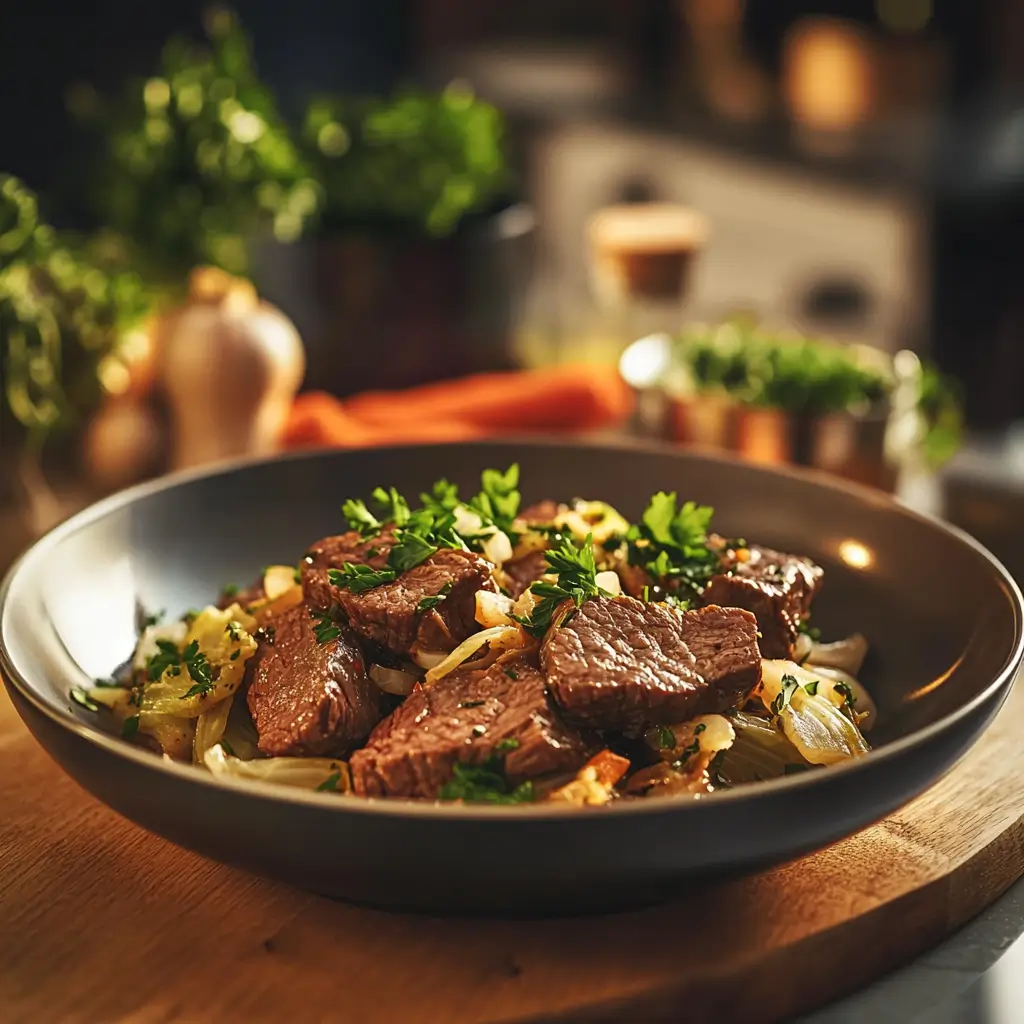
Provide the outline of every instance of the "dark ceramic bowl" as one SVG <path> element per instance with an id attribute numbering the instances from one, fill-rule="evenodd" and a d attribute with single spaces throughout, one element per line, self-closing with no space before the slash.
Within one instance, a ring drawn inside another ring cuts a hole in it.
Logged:
<path id="1" fill-rule="evenodd" d="M 972 539 L 876 494 L 794 472 L 780 472 L 659 449 L 530 443 L 490 443 L 303 455 L 168 479 L 120 494 L 72 518 L 35 545 L 13 569 L 0 592 L 0 660 L 13 701 L 36 738 L 79 784 L 135 822 L 195 851 L 326 894 L 401 909 L 543 913 L 618 907 L 665 899 L 696 878 L 771 865 L 826 845 L 884 817 L 930 785 L 962 756 L 997 713 L 1022 659 L 1022 598 L 1007 572 Z M 372 802 L 283 788 L 221 781 L 192 766 L 171 763 L 111 735 L 67 698 L 69 687 L 112 672 L 134 648 L 137 605 L 177 613 L 208 602 L 226 580 L 245 581 L 269 563 L 293 561 L 311 540 L 339 529 L 341 500 L 391 482 L 414 494 L 443 474 L 472 490 L 481 468 L 521 464 L 524 498 L 600 496 L 636 517 L 652 492 L 667 488 L 714 506 L 719 530 L 812 556 L 827 569 L 814 617 L 826 638 L 864 632 L 873 648 L 862 675 L 881 709 L 871 755 L 845 765 L 716 794 L 704 800 L 641 800 L 588 811 L 535 807 L 432 806 L 400 801 Z"/>

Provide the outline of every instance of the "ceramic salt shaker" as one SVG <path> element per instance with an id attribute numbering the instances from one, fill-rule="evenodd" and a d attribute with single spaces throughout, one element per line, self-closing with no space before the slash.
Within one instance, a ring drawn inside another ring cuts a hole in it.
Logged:
<path id="1" fill-rule="evenodd" d="M 171 464 L 176 470 L 243 456 L 268 455 L 278 450 L 286 419 L 305 372 L 305 356 L 302 342 L 292 322 L 278 308 L 260 300 L 251 284 L 205 267 L 192 273 L 188 304 L 169 316 L 163 327 L 160 348 L 160 384 L 168 402 L 172 425 Z"/>

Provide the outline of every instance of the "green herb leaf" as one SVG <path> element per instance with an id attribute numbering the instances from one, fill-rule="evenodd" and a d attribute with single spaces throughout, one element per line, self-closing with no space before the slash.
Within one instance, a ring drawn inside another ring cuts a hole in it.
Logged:
<path id="1" fill-rule="evenodd" d="M 454 511 L 459 503 L 458 486 L 442 478 L 432 485 L 430 493 L 424 493 L 420 495 L 421 504 L 426 509 L 430 511 L 438 518 Z"/>
<path id="2" fill-rule="evenodd" d="M 659 726 L 657 729 L 657 740 L 659 749 L 671 749 L 675 747 L 676 743 L 675 735 L 672 729 L 666 726 Z"/>
<path id="3" fill-rule="evenodd" d="M 493 526 L 507 534 L 514 543 L 518 536 L 514 528 L 514 522 L 519 510 L 521 498 L 518 488 L 519 478 L 519 464 L 513 464 L 503 473 L 495 469 L 485 469 L 481 475 L 481 491 L 470 500 L 468 506 L 482 519 L 484 526 Z"/>
<path id="4" fill-rule="evenodd" d="M 186 667 L 193 684 L 180 699 L 184 700 L 191 697 L 204 695 L 214 690 L 214 684 L 212 678 L 212 668 L 205 654 L 199 650 L 198 641 L 192 640 L 181 653 L 182 664 Z"/>
<path id="5" fill-rule="evenodd" d="M 532 783 L 527 781 L 511 790 L 506 779 L 501 762 L 494 757 L 480 766 L 456 764 L 453 769 L 453 778 L 440 790 L 439 799 L 443 801 L 461 800 L 472 803 L 515 804 L 531 802 L 534 796 Z"/>
<path id="6" fill-rule="evenodd" d="M 519 740 L 513 737 L 509 737 L 499 741 L 494 747 L 494 752 L 505 752 L 514 750 L 519 748 L 520 744 Z"/>
<path id="7" fill-rule="evenodd" d="M 133 737 L 139 732 L 140 718 L 138 714 L 125 719 L 122 726 L 122 737 L 128 739 Z"/>
<path id="8" fill-rule="evenodd" d="M 770 708 L 772 716 L 778 716 L 790 703 L 794 694 L 800 685 L 796 678 L 791 675 L 786 674 L 781 677 L 782 687 L 779 693 L 773 701 Z"/>
<path id="9" fill-rule="evenodd" d="M 238 585 L 233 583 L 227 583 L 222 588 L 222 596 L 230 598 L 236 596 L 239 592 L 240 589 Z"/>
<path id="10" fill-rule="evenodd" d="M 373 492 L 372 496 L 376 505 L 381 509 L 381 513 L 385 520 L 393 523 L 396 528 L 401 528 L 408 523 L 410 516 L 410 508 L 405 498 L 393 486 L 387 489 L 378 486 Z"/>
<path id="11" fill-rule="evenodd" d="M 336 792 L 341 778 L 341 770 L 339 769 L 331 774 L 327 779 L 315 787 L 316 791 L 321 792 Z"/>
<path id="12" fill-rule="evenodd" d="M 329 614 L 319 615 L 312 609 L 310 613 L 313 620 L 313 630 L 317 645 L 323 646 L 341 637 L 341 629 L 333 620 Z"/>
<path id="13" fill-rule="evenodd" d="M 710 507 L 697 505 L 690 500 L 679 507 L 676 493 L 657 492 L 651 499 L 639 523 L 630 528 L 626 537 L 630 563 L 642 567 L 656 580 L 675 581 L 696 593 L 700 591 L 720 565 L 718 555 L 708 547 L 707 534 L 713 513 Z"/>
<path id="14" fill-rule="evenodd" d="M 510 666 L 505 669 L 505 673 L 508 677 L 514 681 L 518 680 L 518 672 Z"/>
<path id="15" fill-rule="evenodd" d="M 355 563 L 344 563 L 340 569 L 328 569 L 328 579 L 331 584 L 341 589 L 346 589 L 355 594 L 359 594 L 382 584 L 394 581 L 398 574 L 394 569 L 387 569 L 375 570 L 366 565 Z"/>
<path id="16" fill-rule="evenodd" d="M 358 532 L 360 537 L 367 538 L 377 535 L 380 531 L 382 524 L 369 510 L 363 500 L 349 499 L 342 506 L 342 514 L 347 521 L 350 528 Z"/>
<path id="17" fill-rule="evenodd" d="M 855 702 L 856 700 L 854 692 L 848 684 L 844 682 L 836 682 L 834 685 L 834 690 L 844 697 L 844 703 L 841 710 L 852 713 L 855 709 Z"/>
<path id="18" fill-rule="evenodd" d="M 142 620 L 142 628 L 145 629 L 159 624 L 163 619 L 166 613 L 165 610 L 161 609 L 149 615 L 145 616 Z"/>
<path id="19" fill-rule="evenodd" d="M 418 603 L 416 611 L 421 614 L 432 609 L 444 601 L 446 597 L 451 591 L 453 585 L 451 581 L 447 581 L 442 587 L 438 594 L 425 597 Z"/>
<path id="20" fill-rule="evenodd" d="M 557 583 L 539 582 L 532 585 L 530 591 L 541 599 L 534 607 L 529 618 L 523 621 L 524 628 L 534 636 L 542 636 L 550 626 L 554 613 L 565 602 L 571 600 L 577 608 L 590 598 L 611 595 L 599 588 L 596 583 L 596 570 L 592 536 L 588 535 L 582 548 L 576 548 L 572 541 L 565 539 L 556 547 L 548 549 L 545 553 L 548 565 L 553 573 L 557 574 Z"/>
<path id="21" fill-rule="evenodd" d="M 810 695 L 816 695 L 818 691 L 819 680 L 814 680 L 804 684 L 804 690 Z"/>
<path id="22" fill-rule="evenodd" d="M 90 697 L 87 691 L 80 687 L 71 687 L 69 694 L 71 699 L 85 709 L 91 712 L 98 712 L 100 709 L 100 705 Z"/>
<path id="23" fill-rule="evenodd" d="M 220 745 L 225 754 L 232 757 L 237 756 L 233 748 L 227 740 L 221 738 Z"/>
<path id="24" fill-rule="evenodd" d="M 171 641 L 164 639 L 156 640 L 157 651 L 148 660 L 146 666 L 146 674 L 149 681 L 157 681 L 169 669 L 177 669 L 180 673 L 181 653 L 176 645 Z"/>

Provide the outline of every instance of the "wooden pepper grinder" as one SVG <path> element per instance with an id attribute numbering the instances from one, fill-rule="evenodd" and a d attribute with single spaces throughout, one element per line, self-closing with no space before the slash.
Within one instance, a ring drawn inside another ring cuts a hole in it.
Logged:
<path id="1" fill-rule="evenodd" d="M 213 268 L 200 268 L 191 275 L 188 303 L 166 319 L 161 333 L 159 377 L 171 414 L 171 465 L 175 470 L 242 456 L 270 454 L 277 451 L 287 416 L 305 373 L 305 352 L 295 327 L 279 309 L 259 299 L 252 285 Z"/>

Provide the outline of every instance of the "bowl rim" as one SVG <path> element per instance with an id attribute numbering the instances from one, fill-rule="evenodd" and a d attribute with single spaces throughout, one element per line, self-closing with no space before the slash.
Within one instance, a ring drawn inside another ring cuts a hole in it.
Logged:
<path id="1" fill-rule="evenodd" d="M 353 449 L 319 447 L 265 456 L 245 457 L 175 472 L 129 487 L 88 506 L 50 529 L 16 559 L 0 584 L 0 674 L 32 708 L 65 730 L 113 756 L 190 783 L 276 803 L 297 804 L 325 811 L 441 821 L 577 821 L 589 811 L 620 816 L 701 813 L 700 807 L 752 800 L 824 784 L 827 780 L 852 776 L 898 758 L 950 730 L 998 696 L 1015 675 L 1024 659 L 1024 596 L 1010 573 L 990 551 L 966 532 L 936 516 L 921 512 L 882 492 L 811 469 L 789 466 L 764 466 L 731 456 L 685 449 L 667 443 L 633 438 L 589 439 L 532 435 L 467 441 L 394 445 Z M 875 507 L 896 513 L 955 539 L 979 555 L 994 572 L 1010 600 L 1014 619 L 1014 638 L 1011 650 L 998 673 L 978 694 L 943 717 L 852 760 L 829 766 L 826 771 L 805 772 L 715 792 L 700 799 L 670 798 L 647 801 L 620 801 L 597 808 L 564 807 L 554 803 L 510 806 L 418 801 L 406 798 L 350 798 L 278 784 L 216 776 L 189 763 L 176 762 L 117 737 L 43 700 L 16 668 L 2 632 L 9 592 L 22 570 L 73 533 L 138 500 L 199 480 L 221 476 L 270 463 L 311 460 L 371 452 L 396 455 L 424 448 L 462 450 L 487 447 L 515 450 L 563 447 L 593 451 L 630 450 L 739 468 L 765 476 L 781 476 L 844 494 Z"/>

